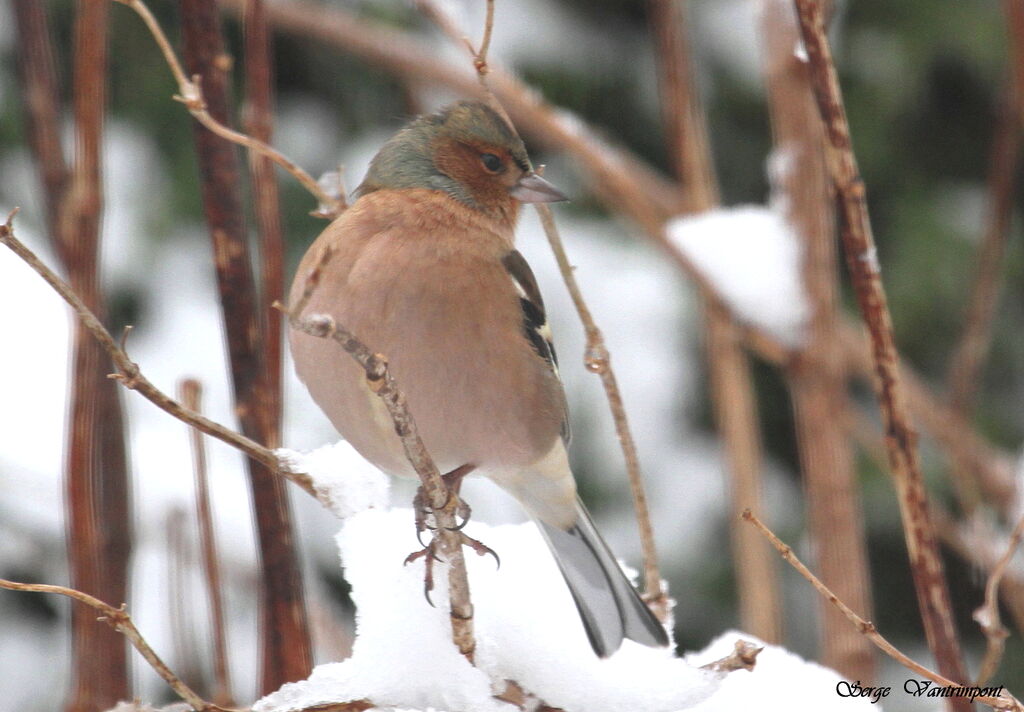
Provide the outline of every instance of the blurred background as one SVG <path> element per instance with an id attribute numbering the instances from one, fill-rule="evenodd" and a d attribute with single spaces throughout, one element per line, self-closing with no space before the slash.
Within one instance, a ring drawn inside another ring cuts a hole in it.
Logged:
<path id="1" fill-rule="evenodd" d="M 1009 72 L 1008 16 L 1000 2 L 838 1 L 830 32 L 868 199 L 899 350 L 941 400 L 963 323 L 979 247 L 990 221 L 988 179 L 994 134 Z M 676 638 L 681 650 L 698 649 L 727 628 L 742 627 L 730 533 L 742 524 L 732 519 L 722 446 L 715 424 L 700 297 L 694 285 L 628 221 L 610 212 L 589 188 L 573 158 L 526 133 L 533 160 L 574 199 L 555 208 L 571 260 L 613 357 L 645 475 L 663 573 L 676 600 Z M 156 385 L 172 394 L 183 377 L 202 381 L 206 414 L 234 427 L 228 363 L 189 118 L 151 37 L 133 12 L 116 4 L 110 10 L 109 106 L 103 138 L 103 206 L 100 271 L 111 333 L 133 324 L 127 351 Z M 0 275 L 0 578 L 51 583 L 68 582 L 62 482 L 70 379 L 71 318 L 59 297 L 7 250 L 1 250 Z M 674 169 L 659 106 L 658 67 L 647 4 L 628 0 L 522 0 L 498 3 L 491 59 L 668 177 Z M 191 459 L 187 428 L 131 392 L 124 393 L 134 531 L 129 607 L 139 627 L 172 667 L 190 680 L 209 681 L 210 643 L 197 544 Z M 374 150 L 410 116 L 461 97 L 455 92 L 402 78 L 302 33 L 273 35 L 275 145 L 314 176 L 342 165 L 346 190 L 356 187 Z M 773 194 L 767 164 L 773 148 L 765 78 L 761 3 L 756 0 L 695 0 L 685 3 L 693 73 L 707 116 L 708 135 L 723 206 L 767 205 Z M 639 567 L 640 551 L 622 458 L 599 381 L 582 368 L 583 335 L 536 217 L 526 212 L 519 231 L 519 247 L 534 268 L 548 304 L 572 416 L 574 462 L 583 495 L 618 556 Z M 224 570 L 231 668 L 237 700 L 249 702 L 257 696 L 256 552 L 243 460 L 237 452 L 210 440 L 208 448 L 212 500 Z M 0 601 L 0 707 L 29 711 L 58 709 L 70 686 L 69 604 L 52 596 L 3 592 Z M 1019 453 L 1024 430 L 1024 259 L 1017 216 L 1022 191 L 1011 193 L 1012 222 L 1000 268 L 1002 287 L 971 422 L 976 432 L 1002 452 Z M 886 637 L 914 658 L 929 665 L 892 480 L 873 452 L 857 449 L 854 469 L 863 507 L 874 622 Z M 811 561 L 792 403 L 784 372 L 755 356 L 750 361 L 761 441 L 765 520 Z M 59 261 L 48 241 L 39 172 L 30 152 L 18 72 L 14 1 L 0 4 L 0 212 L 19 206 L 18 235 L 53 266 Z M 351 642 L 353 614 L 331 536 L 339 524 L 311 498 L 291 489 L 316 662 L 341 659 Z M 324 2 L 373 25 L 396 28 L 433 48 L 438 60 L 468 66 L 468 60 L 412 4 L 398 0 Z M 781 644 L 810 659 L 820 659 L 819 604 L 810 586 L 774 559 L 780 586 Z M 970 614 L 982 601 L 986 572 L 942 549 L 969 671 L 977 672 L 985 641 Z M 285 362 L 283 447 L 306 451 L 337 439 Z M 316 205 L 294 179 L 279 175 L 288 277 L 324 223 L 308 214 Z M 47 1 L 62 96 L 70 97 L 74 4 Z M 948 457 L 926 436 L 921 442 L 926 484 L 935 500 L 957 511 Z M 477 518 L 512 522 L 522 515 L 483 481 L 465 491 Z M 1024 643 L 1005 612 L 1012 634 L 994 682 L 1024 694 Z M 160 681 L 136 657 L 132 674 L 137 696 L 155 701 L 172 699 Z M 474 38 L 483 26 L 482 3 L 454 0 L 444 6 Z M 153 0 L 151 8 L 177 47 L 179 23 L 175 3 Z M 241 65 L 243 33 L 235 11 L 223 14 L 229 52 Z M 855 409 L 878 422 L 872 389 L 858 381 L 850 387 Z M 879 658 L 878 680 L 900 688 L 910 674 Z M 936 705 L 895 694 L 884 702 L 889 709 L 933 709 Z M 404 507 L 411 492 L 396 485 L 393 502 Z M 844 280 L 840 295 L 849 314 L 856 310 Z M 73 130 L 65 113 L 64 137 L 69 156 Z M 1020 554 L 1008 575 L 1024 580 Z M 243 93 L 236 71 L 235 102 Z"/>

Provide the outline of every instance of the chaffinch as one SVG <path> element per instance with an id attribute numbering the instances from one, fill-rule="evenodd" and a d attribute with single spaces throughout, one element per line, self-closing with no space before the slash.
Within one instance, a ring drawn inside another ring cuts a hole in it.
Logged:
<path id="1" fill-rule="evenodd" d="M 417 423 L 422 440 L 441 472 L 470 469 L 485 475 L 514 496 L 537 523 L 559 564 L 595 653 L 604 658 L 619 648 L 624 636 L 650 646 L 667 646 L 666 632 L 630 584 L 578 498 L 567 454 L 567 409 L 541 296 L 529 265 L 513 245 L 519 203 L 565 200 L 565 196 L 533 170 L 522 140 L 494 110 L 480 102 L 463 101 L 409 123 L 381 147 L 356 193 L 357 200 L 318 237 L 301 262 L 291 293 L 293 302 L 303 293 L 306 278 L 326 247 L 334 252 L 308 305 L 308 313 L 328 313 L 374 350 L 383 353 Z M 363 456 L 390 475 L 415 476 L 384 406 L 368 388 L 362 370 L 332 342 L 292 330 L 290 343 L 299 377 L 338 430 Z"/>

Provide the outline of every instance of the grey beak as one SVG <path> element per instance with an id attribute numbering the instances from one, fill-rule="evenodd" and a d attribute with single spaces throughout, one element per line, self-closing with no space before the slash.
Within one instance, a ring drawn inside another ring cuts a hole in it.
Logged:
<path id="1" fill-rule="evenodd" d="M 524 203 L 538 203 L 555 202 L 568 200 L 568 197 L 553 185 L 535 172 L 531 171 L 520 178 L 509 190 L 512 197 Z"/>

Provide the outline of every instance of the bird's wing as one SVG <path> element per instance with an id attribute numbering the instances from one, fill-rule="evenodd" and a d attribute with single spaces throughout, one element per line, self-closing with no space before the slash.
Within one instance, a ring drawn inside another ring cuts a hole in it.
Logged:
<path id="1" fill-rule="evenodd" d="M 535 351 L 548 365 L 554 375 L 559 378 L 557 357 L 553 343 L 551 331 L 547 321 L 543 300 L 531 268 L 521 253 L 516 250 L 512 250 L 503 257 L 502 262 L 512 280 L 520 299 L 520 305 L 522 313 L 524 334 Z M 567 404 L 563 403 L 565 415 L 562 425 L 561 432 L 563 441 L 568 445 L 571 435 L 569 423 Z"/>

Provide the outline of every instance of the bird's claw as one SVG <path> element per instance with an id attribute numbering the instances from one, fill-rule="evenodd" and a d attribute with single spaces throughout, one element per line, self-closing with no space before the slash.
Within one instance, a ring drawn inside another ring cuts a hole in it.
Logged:
<path id="1" fill-rule="evenodd" d="M 409 554 L 404 561 L 403 565 L 407 565 L 421 558 L 425 558 L 424 591 L 424 595 L 426 600 L 431 607 L 435 607 L 430 595 L 433 588 L 433 561 L 443 561 L 434 553 L 435 545 L 435 541 L 432 541 L 422 549 Z"/>
<path id="2" fill-rule="evenodd" d="M 469 546 L 478 556 L 490 555 L 496 560 L 496 567 L 500 569 L 501 562 L 498 554 L 492 549 L 478 540 L 474 539 L 463 533 L 460 533 L 460 543 L 465 546 Z"/>

